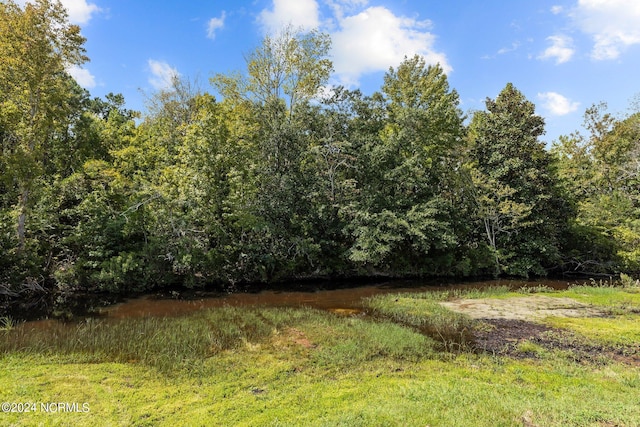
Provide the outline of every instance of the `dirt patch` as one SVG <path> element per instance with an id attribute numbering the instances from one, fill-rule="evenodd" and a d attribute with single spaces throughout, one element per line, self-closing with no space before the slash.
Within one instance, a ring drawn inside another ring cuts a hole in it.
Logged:
<path id="1" fill-rule="evenodd" d="M 530 342 L 546 350 L 556 350 L 563 351 L 567 357 L 577 362 L 599 364 L 603 364 L 610 360 L 635 366 L 640 366 L 640 352 L 637 348 L 627 347 L 610 347 L 589 342 L 569 331 L 521 320 L 511 319 L 486 319 L 481 321 L 479 325 L 474 332 L 474 347 L 476 351 L 519 358 L 537 358 L 541 356 L 535 351 L 529 350 L 520 346 L 521 343 Z"/>
<path id="2" fill-rule="evenodd" d="M 474 333 L 474 345 L 477 350 L 497 354 L 509 354 L 513 355 L 516 351 L 518 344 L 524 341 L 536 341 L 541 335 L 554 329 L 538 324 L 521 320 L 511 319 L 485 319 Z"/>
<path id="3" fill-rule="evenodd" d="M 504 298 L 464 299 L 444 302 L 440 304 L 454 311 L 463 313 L 479 321 L 473 333 L 473 345 L 476 351 L 509 356 L 519 358 L 536 358 L 541 356 L 534 348 L 529 350 L 519 344 L 527 342 L 534 344 L 546 350 L 555 350 L 565 352 L 566 356 L 578 362 L 593 363 L 605 363 L 608 359 L 640 367 L 640 352 L 637 348 L 623 347 L 610 347 L 591 342 L 570 331 L 547 326 L 535 322 L 550 316 L 561 317 L 599 317 L 608 315 L 605 311 L 569 298 L 559 298 L 534 295 L 520 297 Z"/>
<path id="4" fill-rule="evenodd" d="M 316 347 L 316 344 L 312 343 L 306 336 L 304 332 L 299 330 L 295 328 L 287 328 L 284 333 L 283 337 L 286 342 L 294 344 L 308 349 Z"/>
<path id="5" fill-rule="evenodd" d="M 472 299 L 464 299 L 442 302 L 442 305 L 454 311 L 464 313 L 475 319 L 498 319 L 521 320 L 525 321 L 538 320 L 551 316 L 562 317 L 603 317 L 606 313 L 594 307 L 569 298 L 559 298 L 535 295 L 530 296 L 506 298 L 502 299 L 494 298 Z"/>

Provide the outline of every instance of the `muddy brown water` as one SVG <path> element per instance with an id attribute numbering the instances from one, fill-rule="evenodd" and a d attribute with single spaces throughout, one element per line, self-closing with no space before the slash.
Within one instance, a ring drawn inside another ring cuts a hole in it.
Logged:
<path id="1" fill-rule="evenodd" d="M 184 315 L 200 310 L 225 306 L 256 307 L 307 307 L 339 312 L 363 309 L 362 299 L 373 296 L 392 293 L 423 292 L 431 292 L 460 289 L 488 288 L 498 286 L 507 286 L 513 289 L 525 287 L 545 286 L 556 289 L 566 288 L 572 283 L 565 280 L 540 280 L 536 281 L 514 280 L 490 280 L 488 281 L 440 285 L 436 284 L 422 284 L 418 282 L 390 282 L 367 286 L 330 290 L 302 291 L 274 291 L 268 290 L 257 293 L 208 294 L 204 293 L 196 294 L 181 300 L 178 293 L 175 297 L 167 296 L 149 295 L 133 299 L 98 310 L 102 315 L 109 318 L 131 318 L 153 316 L 175 316 Z"/>
<path id="2" fill-rule="evenodd" d="M 95 309 L 92 316 L 109 319 L 123 319 L 147 317 L 170 317 L 187 315 L 197 311 L 225 306 L 248 307 L 307 307 L 325 310 L 344 315 L 358 314 L 364 311 L 363 298 L 392 293 L 406 293 L 433 292 L 460 289 L 480 289 L 498 286 L 507 286 L 512 289 L 527 287 L 545 286 L 556 289 L 563 289 L 578 281 L 544 279 L 531 281 L 523 280 L 492 280 L 462 283 L 442 283 L 411 281 L 393 281 L 372 285 L 328 290 L 302 291 L 281 291 L 267 290 L 255 293 L 232 293 L 224 294 L 198 291 L 181 293 L 175 292 L 164 295 L 152 294 L 130 299 L 105 307 Z M 24 327 L 45 328 L 61 322 L 57 318 L 27 321 Z M 80 316 L 74 320 L 80 320 L 84 317 Z"/>

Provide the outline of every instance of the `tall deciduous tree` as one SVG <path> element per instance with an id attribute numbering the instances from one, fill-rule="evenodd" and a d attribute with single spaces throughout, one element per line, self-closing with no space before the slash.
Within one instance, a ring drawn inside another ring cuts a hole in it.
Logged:
<path id="1" fill-rule="evenodd" d="M 303 263 L 307 262 L 312 245 L 304 230 L 304 219 L 309 211 L 308 178 L 302 169 L 310 143 L 305 120 L 310 110 L 309 101 L 318 96 L 323 85 L 327 82 L 332 69 L 332 63 L 327 57 L 330 47 L 329 36 L 318 31 L 302 32 L 286 26 L 277 36 L 266 36 L 260 46 L 246 57 L 247 65 L 246 74 L 217 75 L 211 81 L 223 96 L 225 102 L 244 107 L 255 123 L 254 132 L 250 139 L 256 143 L 257 154 L 253 161 L 254 169 L 260 178 L 257 182 L 256 200 L 251 207 L 256 218 L 261 218 L 254 239 L 268 252 L 262 255 L 266 269 L 265 277 L 269 278 L 296 268 L 297 260 Z"/>
<path id="2" fill-rule="evenodd" d="M 577 268 L 589 271 L 624 271 L 638 274 L 640 268 L 640 113 L 634 113 L 624 118 L 618 118 L 608 112 L 606 103 L 598 103 L 586 109 L 584 126 L 590 134 L 586 137 L 578 133 L 560 139 L 553 150 L 558 159 L 559 170 L 571 192 L 578 211 L 572 235 L 574 242 L 572 249 L 572 262 Z"/>
<path id="3" fill-rule="evenodd" d="M 291 26 L 286 26 L 278 34 L 265 36 L 261 45 L 246 57 L 247 67 L 247 74 L 236 73 L 228 75 L 217 74 L 211 81 L 226 99 L 245 99 L 261 105 L 266 105 L 274 101 L 285 100 L 290 114 L 298 105 L 307 101 L 316 96 L 320 87 L 326 83 L 333 68 L 331 61 L 327 57 L 332 43 L 329 36 L 316 30 L 305 32 L 296 30 Z"/>
<path id="4" fill-rule="evenodd" d="M 0 4 L 0 92 L 0 122 L 2 126 L 3 154 L 6 158 L 7 172 L 11 174 L 17 186 L 16 208 L 17 212 L 16 230 L 20 249 L 25 247 L 27 214 L 32 201 L 31 195 L 51 152 L 52 134 L 66 123 L 73 107 L 73 85 L 65 69 L 72 65 L 79 65 L 87 60 L 83 46 L 85 39 L 81 36 L 79 27 L 68 23 L 66 11 L 59 1 L 37 0 L 33 3 L 27 3 L 23 9 L 10 0 Z"/>
<path id="5" fill-rule="evenodd" d="M 395 69 L 391 68 L 384 78 L 383 90 L 386 106 L 386 117 L 377 139 L 369 141 L 363 147 L 367 157 L 362 166 L 364 172 L 358 179 L 362 197 L 353 213 L 353 219 L 349 225 L 354 241 L 350 257 L 352 261 L 378 267 L 403 269 L 407 272 L 435 272 L 447 263 L 435 258 L 456 245 L 456 237 L 451 220 L 453 212 L 452 205 L 452 176 L 460 162 L 455 150 L 460 147 L 463 135 L 462 114 L 458 107 L 458 93 L 449 88 L 447 77 L 440 66 L 427 66 L 423 58 L 416 56 L 405 60 Z"/>
<path id="6" fill-rule="evenodd" d="M 318 95 L 320 89 L 328 81 L 332 68 L 332 63 L 328 58 L 331 42 L 328 35 L 317 31 L 305 32 L 297 31 L 289 25 L 276 35 L 268 35 L 263 39 L 262 44 L 246 57 L 247 74 L 235 73 L 227 75 L 219 74 L 212 78 L 212 83 L 225 99 L 235 103 L 248 102 L 254 107 L 253 113 L 258 122 L 260 148 L 264 158 L 267 173 L 279 177 L 287 174 L 289 169 L 294 166 L 304 148 L 297 138 L 301 123 L 295 123 L 295 112 L 299 107 Z"/>
<path id="7" fill-rule="evenodd" d="M 538 139 L 544 132 L 544 119 L 536 114 L 534 104 L 527 100 L 522 93 L 509 82 L 496 99 L 486 99 L 486 111 L 475 112 L 470 126 L 471 156 L 476 168 L 475 183 L 477 214 L 484 234 L 496 260 L 496 273 L 523 275 L 546 273 L 545 267 L 550 267 L 559 257 L 558 235 L 565 227 L 566 206 L 558 196 L 556 180 L 550 156 Z"/>

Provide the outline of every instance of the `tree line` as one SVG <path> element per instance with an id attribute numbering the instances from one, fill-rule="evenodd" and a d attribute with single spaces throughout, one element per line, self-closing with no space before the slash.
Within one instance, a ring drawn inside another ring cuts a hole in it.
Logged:
<path id="1" fill-rule="evenodd" d="M 22 8 L 10 0 L 0 6 L 0 294 L 16 297 L 42 291 L 99 291 L 128 292 L 175 285 L 191 287 L 214 283 L 269 282 L 297 278 L 391 275 L 398 277 L 508 275 L 527 277 L 572 272 L 639 274 L 640 270 L 640 113 L 615 118 L 602 103 L 585 111 L 586 136 L 577 132 L 558 139 L 549 150 L 539 138 L 544 134 L 544 120 L 519 90 L 508 83 L 495 99 L 487 99 L 485 109 L 465 116 L 442 68 L 416 55 L 389 69 L 378 92 L 371 94 L 327 85 L 332 73 L 329 36 L 318 31 L 304 32 L 289 28 L 266 38 L 246 59 L 245 71 L 214 75 L 211 94 L 189 79 L 174 78 L 172 87 L 150 95 L 144 114 L 129 110 L 120 94 L 93 99 L 65 70 L 87 61 L 79 28 L 68 23 L 66 12 L 56 0 L 36 0 Z"/>

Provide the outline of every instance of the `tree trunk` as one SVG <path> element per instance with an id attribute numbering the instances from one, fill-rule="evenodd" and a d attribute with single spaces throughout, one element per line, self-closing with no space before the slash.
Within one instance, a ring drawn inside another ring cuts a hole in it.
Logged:
<path id="1" fill-rule="evenodd" d="M 21 253 L 24 250 L 25 246 L 26 237 L 26 228 L 27 206 L 28 201 L 29 197 L 29 190 L 26 188 L 22 188 L 20 194 L 18 206 L 19 212 L 18 220 L 17 225 L 17 235 L 19 243 L 19 249 Z"/>
<path id="2" fill-rule="evenodd" d="M 495 265 L 494 276 L 497 278 L 500 274 L 500 266 L 499 257 L 496 245 L 496 235 L 495 224 L 494 220 L 488 218 L 484 218 L 484 222 L 485 228 L 490 246 L 494 256 Z"/>

